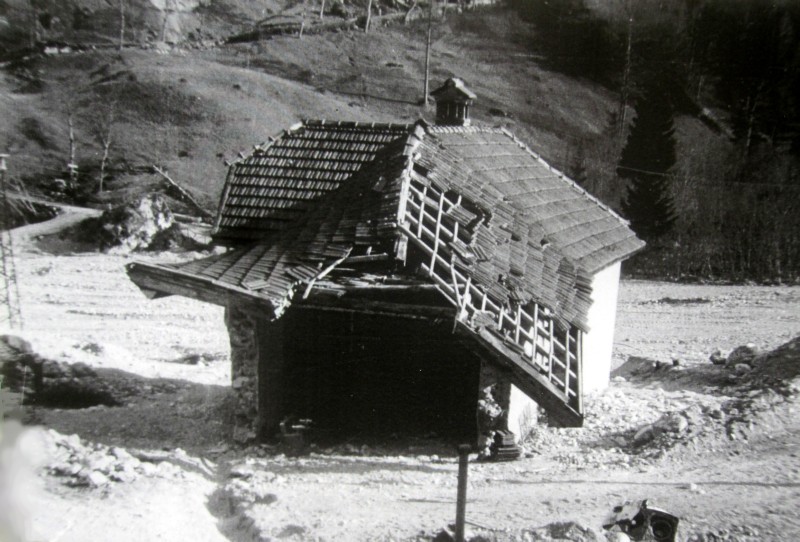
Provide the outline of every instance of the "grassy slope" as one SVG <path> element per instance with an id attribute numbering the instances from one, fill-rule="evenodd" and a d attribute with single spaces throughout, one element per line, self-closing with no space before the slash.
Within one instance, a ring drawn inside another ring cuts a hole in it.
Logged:
<path id="1" fill-rule="evenodd" d="M 117 102 L 115 140 L 111 153 L 114 165 L 143 166 L 155 163 L 167 166 L 175 179 L 193 189 L 208 207 L 213 209 L 225 175 L 224 159 L 229 159 L 303 118 L 410 122 L 422 116 L 431 119 L 433 111 L 416 105 L 422 94 L 424 66 L 424 23 L 375 29 L 372 33 L 349 32 L 309 35 L 301 39 L 292 36 L 202 51 L 192 50 L 162 55 L 149 51 L 129 50 L 123 54 L 94 52 L 46 58 L 20 72 L 44 83 L 41 91 L 30 93 L 15 92 L 24 84 L 19 78 L 3 72 L 0 82 L 0 116 L 5 119 L 0 135 L 0 148 L 12 149 L 12 174 L 34 178 L 62 176 L 68 148 L 66 97 L 100 96 L 105 98 L 80 110 L 78 121 L 78 160 L 87 167 L 97 166 L 100 148 L 92 136 L 92 122 L 112 96 Z M 450 75 L 462 76 L 479 97 L 474 113 L 477 122 L 507 126 L 558 167 L 564 167 L 576 142 L 582 139 L 601 151 L 609 116 L 616 107 L 614 95 L 597 85 L 540 69 L 524 43 L 529 30 L 509 12 L 501 10 L 450 16 L 436 28 L 432 59 L 432 89 Z M 155 176 L 117 175 L 104 199 L 119 199 L 150 188 Z M 490 115 L 493 108 L 506 112 L 509 116 Z"/>

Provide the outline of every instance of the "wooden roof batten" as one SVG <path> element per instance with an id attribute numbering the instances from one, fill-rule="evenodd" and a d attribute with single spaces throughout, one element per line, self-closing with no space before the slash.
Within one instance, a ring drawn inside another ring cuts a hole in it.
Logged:
<path id="1" fill-rule="evenodd" d="M 481 126 L 372 123 L 304 120 L 230 165 L 215 225 L 215 238 L 235 247 L 225 253 L 183 264 L 130 264 L 128 276 L 149 295 L 182 295 L 221 305 L 233 302 L 248 304 L 269 318 L 279 318 L 288 307 L 424 318 L 454 317 L 456 332 L 502 366 L 563 425 L 575 426 L 583 422 L 580 382 L 580 330 L 587 331 L 586 315 L 591 304 L 591 274 L 638 251 L 643 244 L 631 233 L 623 219 L 548 164 L 507 130 Z M 420 279 L 442 296 L 442 307 L 416 303 L 411 296 L 401 303 L 379 299 L 380 285 L 366 275 L 392 273 L 400 269 L 409 277 L 418 272 L 415 282 L 393 288 L 420 293 Z M 344 177 L 311 182 L 308 174 L 323 175 L 345 153 L 356 148 L 353 170 Z M 476 97 L 460 82 L 447 83 L 438 95 L 468 102 Z M 278 175 L 272 165 L 284 160 L 279 169 L 293 175 Z M 336 141 L 336 149 L 317 152 L 331 141 Z M 358 276 L 358 293 L 349 283 Z"/>

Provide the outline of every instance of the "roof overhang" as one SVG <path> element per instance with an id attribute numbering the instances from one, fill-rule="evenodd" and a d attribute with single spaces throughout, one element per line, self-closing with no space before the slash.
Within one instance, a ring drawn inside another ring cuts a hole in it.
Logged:
<path id="1" fill-rule="evenodd" d="M 569 398 L 517 352 L 485 328 L 475 328 L 458 319 L 459 307 L 453 305 L 447 296 L 439 296 L 441 290 L 439 286 L 413 279 L 401 284 L 386 284 L 380 283 L 356 285 L 344 284 L 330 279 L 309 285 L 303 293 L 292 296 L 291 307 L 298 310 L 316 310 L 377 315 L 415 319 L 453 319 L 454 332 L 458 338 L 502 371 L 509 380 L 546 410 L 551 421 L 560 426 L 579 427 L 583 424 L 583 414 L 571 406 Z M 178 295 L 226 307 L 232 304 L 270 319 L 280 316 L 271 302 L 254 292 L 178 270 L 145 263 L 135 262 L 125 266 L 130 279 L 150 298 Z M 398 301 L 397 297 L 417 300 L 413 302 Z"/>

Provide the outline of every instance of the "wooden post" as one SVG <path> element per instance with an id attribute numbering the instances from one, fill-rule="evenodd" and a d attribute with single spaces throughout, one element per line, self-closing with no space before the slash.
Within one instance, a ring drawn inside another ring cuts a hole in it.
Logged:
<path id="1" fill-rule="evenodd" d="M 456 542 L 464 542 L 465 513 L 466 509 L 467 482 L 468 478 L 468 455 L 471 449 L 471 445 L 463 444 L 458 447 L 459 461 L 457 497 L 456 523 L 455 530 L 455 538 Z"/>
<path id="2" fill-rule="evenodd" d="M 422 239 L 423 225 L 424 217 L 425 203 L 428 187 L 424 187 L 422 193 L 420 200 L 420 209 L 418 227 L 418 232 L 417 236 L 420 240 Z"/>
<path id="3" fill-rule="evenodd" d="M 440 241 L 440 230 L 441 226 L 442 210 L 444 198 L 444 192 L 441 192 L 439 200 L 439 207 L 437 211 L 437 218 L 435 227 L 434 232 L 434 243 L 430 268 L 430 273 L 433 274 L 434 267 L 436 263 L 438 249 Z"/>

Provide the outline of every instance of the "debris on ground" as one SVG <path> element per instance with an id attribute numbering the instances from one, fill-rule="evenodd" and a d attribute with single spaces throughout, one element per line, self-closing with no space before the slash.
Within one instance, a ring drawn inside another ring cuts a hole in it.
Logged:
<path id="1" fill-rule="evenodd" d="M 635 541 L 676 542 L 679 530 L 679 518 L 663 510 L 648 505 L 648 500 L 643 500 L 634 514 L 629 512 L 629 508 L 624 505 L 615 507 L 611 520 L 604 524 L 604 528 L 612 533 L 619 532 L 623 534 L 629 539 Z"/>
<path id="2" fill-rule="evenodd" d="M 141 476 L 175 477 L 180 475 L 181 468 L 163 459 L 155 461 L 145 454 L 137 456 L 120 447 L 111 447 L 96 443 L 85 442 L 77 435 L 64 435 L 50 429 L 45 432 L 46 450 L 50 460 L 46 467 L 46 472 L 57 478 L 65 485 L 72 487 L 88 487 L 99 488 L 115 483 L 131 483 Z"/>
<path id="3" fill-rule="evenodd" d="M 727 366 L 736 366 L 742 364 L 750 364 L 761 352 L 754 344 L 750 343 L 749 344 L 740 346 L 731 351 L 731 353 L 727 356 L 726 363 Z"/>
<path id="4" fill-rule="evenodd" d="M 584 526 L 574 521 L 568 521 L 564 522 L 555 522 L 540 528 L 523 532 L 523 540 L 533 542 L 553 542 L 560 541 L 583 542 L 606 542 L 606 536 L 596 529 Z"/>

